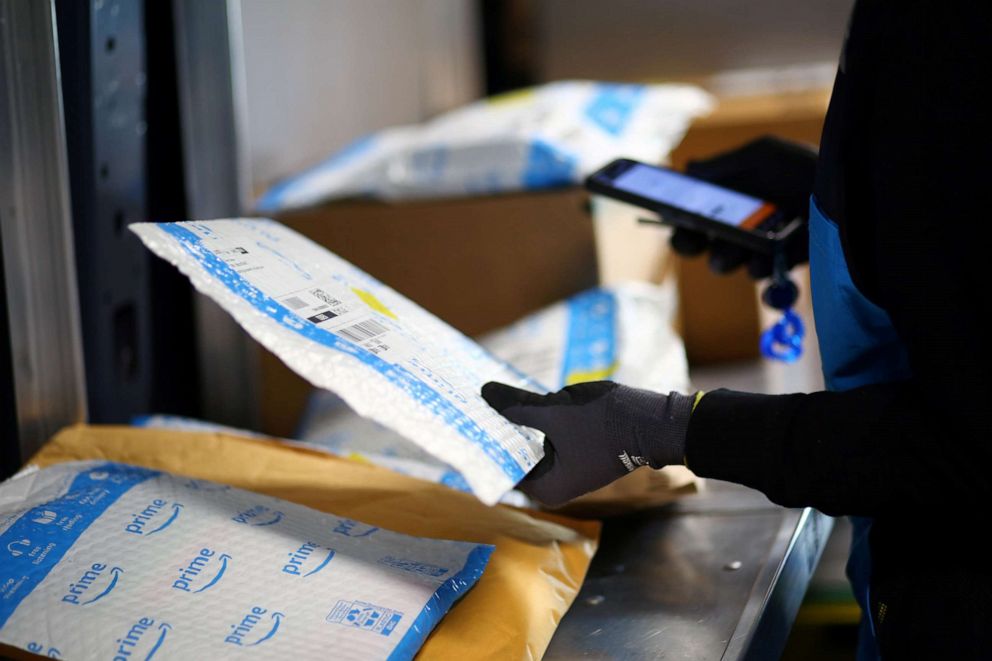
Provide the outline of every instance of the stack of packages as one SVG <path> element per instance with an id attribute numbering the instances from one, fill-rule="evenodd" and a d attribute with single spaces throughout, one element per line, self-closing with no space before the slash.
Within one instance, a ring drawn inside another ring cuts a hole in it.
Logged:
<path id="1" fill-rule="evenodd" d="M 582 179 L 618 156 L 655 163 L 663 159 L 680 142 L 692 118 L 708 112 L 714 102 L 701 89 L 687 85 L 610 84 L 585 81 L 562 81 L 486 99 L 437 117 L 423 125 L 395 127 L 360 139 L 324 162 L 273 187 L 260 198 L 256 207 L 260 213 L 274 214 L 335 199 L 364 196 L 392 201 L 488 194 L 541 189 L 580 183 Z"/>
<path id="2" fill-rule="evenodd" d="M 297 442 L 291 443 L 165 418 L 145 418 L 142 427 L 75 427 L 58 434 L 20 474 L 0 486 L 0 653 L 28 652 L 59 658 L 199 658 L 226 656 L 248 646 L 258 658 L 316 657 L 401 659 L 414 657 L 540 658 L 561 618 L 575 597 L 597 546 L 599 524 L 534 510 L 494 507 L 542 457 L 541 433 L 513 425 L 491 410 L 478 394 L 490 379 L 540 391 L 588 379 L 609 378 L 660 390 L 687 387 L 684 353 L 670 326 L 674 305 L 672 289 L 638 285 L 591 290 L 475 342 L 347 262 L 272 220 L 237 219 L 131 226 L 151 250 L 171 263 L 240 323 L 251 336 L 318 388 Z M 670 90 L 684 105 L 665 115 L 656 106 L 660 89 L 569 83 L 534 93 L 527 113 L 512 99 L 488 108 L 504 119 L 499 140 L 478 134 L 482 106 L 457 111 L 420 134 L 408 129 L 389 132 L 274 190 L 262 200 L 270 208 L 359 192 L 383 195 L 488 191 L 571 182 L 617 153 L 603 154 L 603 140 L 577 130 L 549 109 L 585 97 L 583 121 L 616 138 L 654 130 L 654 149 L 668 150 L 707 99 L 692 89 Z M 434 150 L 426 162 L 425 145 L 444 135 L 471 136 Z M 665 482 L 668 495 L 688 478 L 670 477 Z M 586 160 L 569 154 L 569 146 L 595 155 Z M 650 124 L 641 110 L 654 112 L 663 126 Z M 152 429 L 178 424 L 189 430 Z"/>

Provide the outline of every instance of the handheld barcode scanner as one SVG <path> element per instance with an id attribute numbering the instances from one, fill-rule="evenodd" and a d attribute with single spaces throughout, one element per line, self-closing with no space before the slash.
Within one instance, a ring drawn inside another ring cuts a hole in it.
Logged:
<path id="1" fill-rule="evenodd" d="M 650 165 L 627 159 L 618 159 L 589 176 L 584 184 L 591 192 L 632 204 L 656 213 L 659 220 L 642 219 L 641 223 L 658 223 L 685 229 L 740 246 L 750 251 L 770 256 L 773 266 L 771 280 L 762 293 L 762 301 L 771 308 L 782 311 L 783 317 L 761 335 L 760 350 L 765 357 L 791 363 L 800 357 L 805 330 L 801 319 L 792 309 L 798 295 L 798 289 L 789 277 L 786 254 L 789 239 L 802 227 L 802 219 L 787 217 L 775 204 L 665 168 Z"/>

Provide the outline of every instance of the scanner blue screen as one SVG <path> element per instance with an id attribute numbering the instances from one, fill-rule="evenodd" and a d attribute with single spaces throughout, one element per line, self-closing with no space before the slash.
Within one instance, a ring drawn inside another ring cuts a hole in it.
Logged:
<path id="1" fill-rule="evenodd" d="M 686 176 L 673 171 L 661 169 L 641 164 L 636 164 L 615 178 L 613 184 L 615 188 L 717 221 L 737 227 L 755 213 L 765 204 L 762 200 Z"/>

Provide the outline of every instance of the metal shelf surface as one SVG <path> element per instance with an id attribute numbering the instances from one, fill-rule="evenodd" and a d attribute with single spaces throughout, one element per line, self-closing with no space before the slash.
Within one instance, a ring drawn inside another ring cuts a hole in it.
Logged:
<path id="1" fill-rule="evenodd" d="M 737 659 L 777 658 L 783 649 L 800 604 L 833 524 L 832 519 L 812 509 L 798 510 L 777 507 L 755 490 L 719 481 L 708 481 L 705 490 L 670 506 L 605 521 L 601 546 L 576 602 L 566 614 L 546 654 L 545 659 L 653 659 L 658 658 Z"/>
<path id="2" fill-rule="evenodd" d="M 563 619 L 544 658 L 548 659 L 779 659 L 803 597 L 833 526 L 833 519 L 815 510 L 781 508 L 753 489 L 709 479 L 702 491 L 665 507 L 605 521 L 601 545 L 577 600 Z M 807 354 L 797 364 L 785 365 L 756 361 L 694 370 L 691 376 L 696 386 L 708 391 L 723 386 L 754 392 L 810 391 L 823 389 L 815 338 L 808 338 Z"/>

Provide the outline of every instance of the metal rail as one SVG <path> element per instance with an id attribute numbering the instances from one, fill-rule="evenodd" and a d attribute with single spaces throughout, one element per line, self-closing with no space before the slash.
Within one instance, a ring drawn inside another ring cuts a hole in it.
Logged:
<path id="1" fill-rule="evenodd" d="M 26 459 L 58 429 L 85 418 L 86 398 L 69 193 L 67 156 L 53 3 L 35 0 L 0 0 L 0 239 L 3 251 L 5 311 L 8 317 L 20 460 Z"/>
<path id="2" fill-rule="evenodd" d="M 672 506 L 606 521 L 601 547 L 575 604 L 564 617 L 545 659 L 601 658 L 618 659 L 689 658 L 698 659 L 764 659 L 780 657 L 809 582 L 832 527 L 832 519 L 814 510 L 790 510 L 773 505 L 757 491 L 712 480 L 702 493 L 683 499 Z"/>

